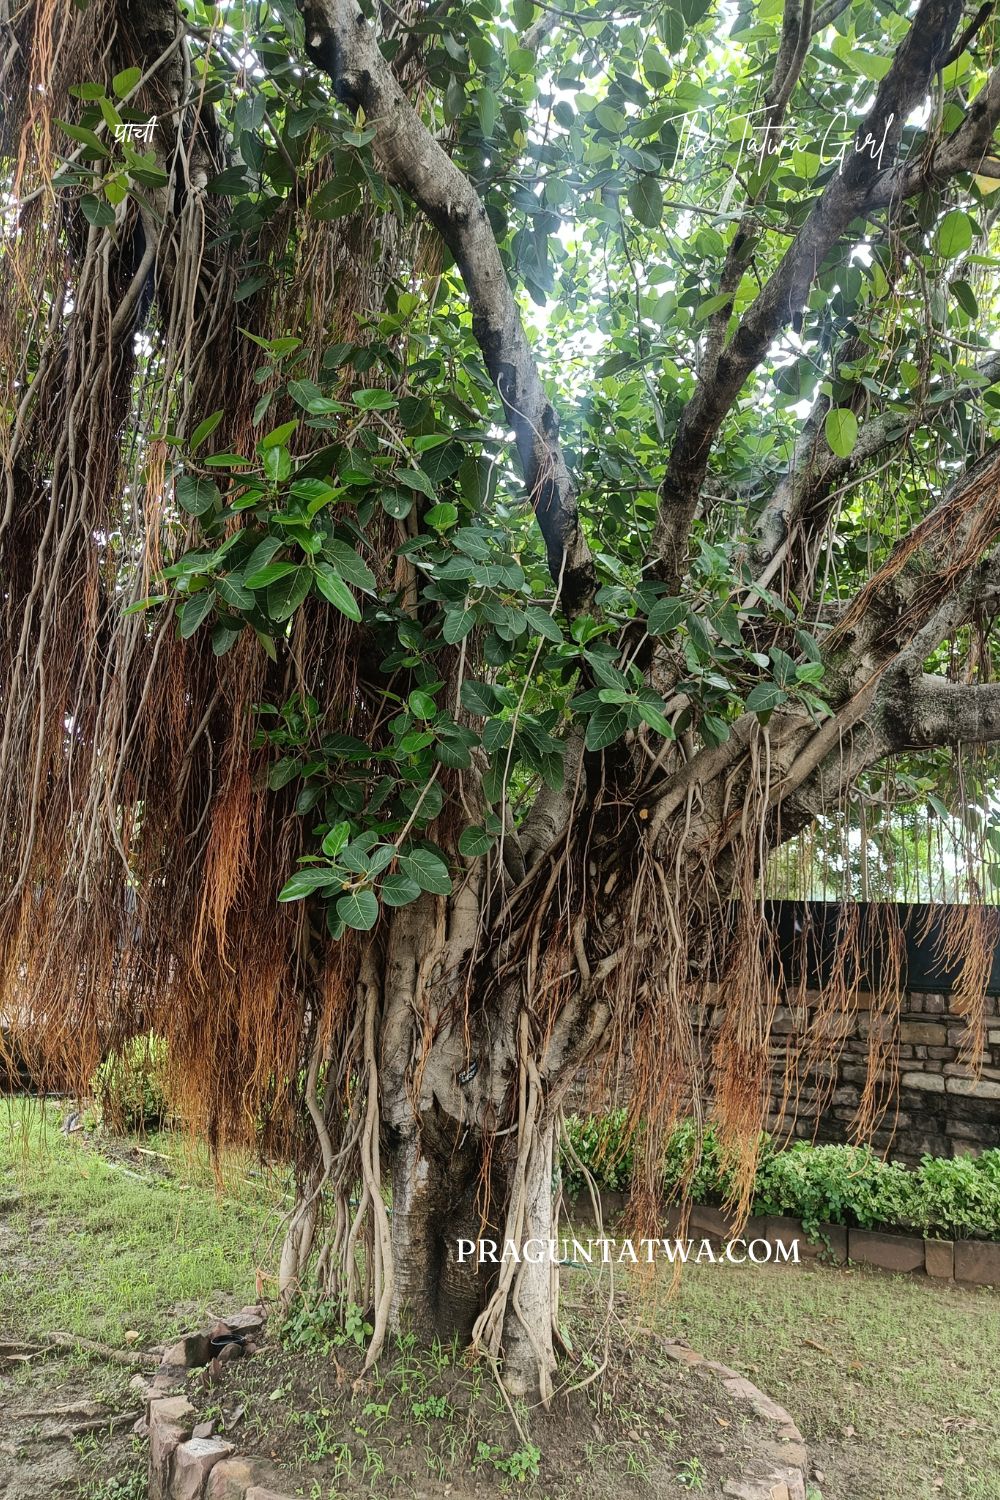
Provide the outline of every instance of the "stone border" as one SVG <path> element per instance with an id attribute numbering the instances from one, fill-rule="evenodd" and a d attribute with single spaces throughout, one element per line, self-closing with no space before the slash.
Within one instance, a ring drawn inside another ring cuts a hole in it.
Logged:
<path id="1" fill-rule="evenodd" d="M 668 1357 L 702 1375 L 716 1378 L 730 1395 L 749 1404 L 757 1416 L 774 1428 L 774 1439 L 767 1445 L 763 1465 L 735 1480 L 726 1480 L 722 1486 L 722 1493 L 737 1500 L 807 1500 L 808 1455 L 802 1434 L 787 1411 L 747 1379 L 723 1364 L 707 1359 L 692 1349 L 682 1340 L 665 1340 L 664 1350 Z"/>
<path id="2" fill-rule="evenodd" d="M 231 1342 L 213 1356 L 211 1339 L 233 1332 L 248 1340 L 261 1332 L 266 1318 L 265 1308 L 256 1305 L 224 1319 L 205 1332 L 188 1335 L 169 1347 L 162 1356 L 160 1366 L 150 1385 L 140 1375 L 134 1383 L 146 1397 L 146 1417 L 139 1430 L 144 1428 L 149 1440 L 148 1481 L 149 1500 L 293 1500 L 266 1486 L 277 1478 L 273 1467 L 264 1460 L 248 1460 L 237 1455 L 234 1444 L 214 1435 L 212 1422 L 196 1424 L 196 1410 L 186 1396 L 177 1392 L 192 1370 L 203 1370 L 208 1380 L 218 1380 L 234 1354 L 226 1352 L 242 1346 Z"/>
<path id="3" fill-rule="evenodd" d="M 898 1273 L 925 1274 L 935 1278 L 1000 1289 L 1000 1241 L 975 1239 L 959 1240 L 929 1239 L 901 1232 L 877 1232 L 828 1223 L 820 1224 L 820 1239 L 811 1239 L 800 1221 L 789 1216 L 750 1217 L 738 1236 L 740 1240 L 799 1241 L 799 1254 L 806 1259 L 823 1259 L 839 1266 L 848 1262 L 869 1265 Z M 715 1245 L 736 1237 L 734 1221 L 720 1207 L 695 1203 L 690 1210 L 687 1233 L 691 1239 L 706 1238 Z M 603 1213 L 610 1220 L 625 1209 L 629 1198 L 619 1190 L 599 1190 Z M 664 1230 L 676 1236 L 680 1226 L 680 1213 L 673 1204 L 664 1210 Z"/>
<path id="4" fill-rule="evenodd" d="M 952 1280 L 979 1286 L 1000 1287 L 1000 1242 L 981 1240 L 937 1240 L 901 1233 L 868 1231 L 835 1224 L 820 1225 L 821 1240 L 810 1239 L 800 1221 L 788 1216 L 749 1219 L 738 1237 L 748 1242 L 757 1239 L 769 1242 L 799 1240 L 800 1254 L 807 1259 L 825 1258 L 836 1264 L 852 1263 L 868 1265 L 898 1273 L 925 1274 L 937 1279 Z M 720 1209 L 696 1204 L 689 1215 L 689 1234 L 696 1238 L 699 1233 L 712 1240 L 726 1240 L 732 1236 L 733 1223 Z"/>
<path id="5" fill-rule="evenodd" d="M 213 1422 L 196 1424 L 196 1409 L 178 1389 L 192 1370 L 203 1370 L 211 1381 L 219 1379 L 227 1359 L 212 1355 L 212 1338 L 226 1331 L 250 1336 L 261 1332 L 266 1318 L 264 1307 L 248 1307 L 205 1332 L 186 1336 L 167 1349 L 151 1383 L 136 1375 L 132 1385 L 146 1396 L 146 1416 L 135 1428 L 149 1439 L 148 1500 L 294 1500 L 266 1486 L 281 1479 L 267 1460 L 240 1458 L 234 1444 L 213 1434 Z M 787 1412 L 751 1382 L 723 1364 L 706 1359 L 680 1339 L 662 1341 L 667 1357 L 703 1375 L 717 1378 L 730 1395 L 749 1404 L 760 1419 L 774 1427 L 774 1439 L 767 1446 L 763 1467 L 723 1484 L 723 1494 L 736 1500 L 806 1500 L 807 1456 L 803 1435 Z"/>

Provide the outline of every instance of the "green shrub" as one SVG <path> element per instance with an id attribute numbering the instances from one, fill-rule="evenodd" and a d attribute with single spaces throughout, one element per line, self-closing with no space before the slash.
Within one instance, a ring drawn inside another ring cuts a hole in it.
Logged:
<path id="1" fill-rule="evenodd" d="M 1000 1150 L 985 1151 L 980 1157 L 936 1158 L 925 1156 L 915 1171 L 881 1158 L 869 1146 L 796 1144 L 779 1152 L 765 1134 L 760 1141 L 753 1209 L 758 1215 L 788 1215 L 801 1221 L 808 1236 L 819 1237 L 823 1222 L 865 1229 L 905 1230 L 928 1237 L 1000 1239 Z M 700 1136 L 695 1121 L 684 1121 L 672 1134 L 664 1156 L 664 1189 L 667 1199 L 678 1197 L 687 1182 L 693 1202 L 723 1202 L 732 1194 L 733 1170 L 715 1130 L 709 1125 Z M 628 1189 L 635 1159 L 631 1141 L 625 1138 L 625 1110 L 602 1116 L 573 1117 L 567 1124 L 575 1153 L 603 1188 Z M 564 1162 L 564 1183 L 570 1193 L 580 1191 L 584 1180 L 574 1165 Z"/>
<path id="2" fill-rule="evenodd" d="M 851 1224 L 860 1228 L 874 1228 L 888 1221 L 909 1223 L 912 1194 L 910 1176 L 904 1168 L 884 1162 L 868 1146 L 813 1146 L 803 1142 L 774 1155 L 756 1180 L 755 1211 L 765 1214 L 787 1214 L 801 1220 L 808 1235 L 817 1235 L 820 1223 Z"/>
<path id="3" fill-rule="evenodd" d="M 120 1050 L 109 1054 L 98 1067 L 91 1082 L 91 1088 L 100 1120 L 106 1129 L 116 1134 L 157 1128 L 163 1124 L 168 1114 L 165 1084 L 167 1054 L 164 1040 L 150 1033 L 134 1037 Z"/>
<path id="4" fill-rule="evenodd" d="M 570 1116 L 566 1118 L 566 1132 L 573 1151 L 582 1166 L 589 1170 L 599 1186 L 612 1190 L 627 1190 L 631 1181 L 634 1163 L 633 1141 L 626 1138 L 626 1109 L 619 1109 L 606 1115 Z M 585 1178 L 564 1147 L 562 1155 L 562 1178 L 565 1191 L 575 1195 L 585 1190 Z"/>
<path id="5" fill-rule="evenodd" d="M 687 1183 L 692 1202 L 725 1202 L 734 1191 L 736 1163 L 726 1151 L 715 1128 L 709 1123 L 700 1134 L 696 1122 L 688 1120 L 677 1127 L 669 1140 L 664 1161 L 664 1186 L 669 1198 L 680 1197 Z M 757 1178 L 774 1151 L 770 1137 L 763 1132 L 758 1140 Z"/>
<path id="6" fill-rule="evenodd" d="M 979 1158 L 964 1156 L 953 1159 L 946 1159 L 924 1156 L 915 1177 L 919 1185 L 919 1214 L 913 1219 L 924 1235 L 950 1238 L 984 1237 L 1000 1238 L 1000 1150 L 984 1152 Z"/>

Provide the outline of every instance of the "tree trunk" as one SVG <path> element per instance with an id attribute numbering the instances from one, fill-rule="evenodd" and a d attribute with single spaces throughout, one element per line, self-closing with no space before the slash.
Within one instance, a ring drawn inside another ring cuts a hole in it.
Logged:
<path id="1" fill-rule="evenodd" d="M 513 1393 L 546 1400 L 555 1363 L 552 1338 L 557 1304 L 558 1270 L 548 1252 L 554 1236 L 554 1124 L 539 1124 L 524 1136 L 524 1161 L 487 1160 L 481 1133 L 466 1129 L 464 1138 L 450 1150 L 440 1133 L 441 1120 L 429 1120 L 391 1149 L 392 1206 L 391 1239 L 395 1283 L 389 1327 L 395 1332 L 415 1331 L 422 1342 L 472 1339 L 500 1357 L 505 1384 Z"/>
<path id="2" fill-rule="evenodd" d="M 425 1343 L 436 1337 L 447 1343 L 456 1336 L 467 1342 L 484 1302 L 487 1279 L 474 1256 L 460 1258 L 459 1241 L 476 1241 L 493 1230 L 484 1225 L 478 1204 L 482 1162 L 479 1140 L 456 1146 L 451 1152 L 429 1132 L 414 1130 L 391 1150 L 392 1211 L 391 1236 L 394 1271 L 394 1290 L 389 1326 L 398 1333 L 412 1328 Z"/>

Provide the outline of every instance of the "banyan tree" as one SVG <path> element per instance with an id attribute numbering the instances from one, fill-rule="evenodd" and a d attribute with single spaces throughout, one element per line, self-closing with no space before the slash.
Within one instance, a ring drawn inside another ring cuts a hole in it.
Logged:
<path id="1" fill-rule="evenodd" d="M 848 864 L 911 816 L 949 834 L 948 893 L 962 903 L 948 939 L 974 1038 L 990 941 L 994 827 L 990 743 L 1000 737 L 993 626 L 1000 609 L 1000 432 L 995 19 L 956 0 L 715 3 L 711 0 L 455 0 L 454 4 L 195 0 L 10 0 L 2 6 L 2 494 L 0 498 L 0 935 L 6 1032 L 44 1082 L 83 1088 L 99 1056 L 150 1029 L 165 1039 L 176 1109 L 216 1146 L 246 1142 L 294 1162 L 298 1193 L 275 1274 L 284 1297 L 305 1280 L 368 1312 L 373 1361 L 392 1329 L 467 1337 L 499 1362 L 511 1389 L 548 1394 L 555 1366 L 556 1276 L 549 1262 L 459 1263 L 456 1239 L 550 1237 L 566 1093 L 584 1071 L 616 1081 L 635 1133 L 634 1222 L 655 1223 L 663 1142 L 680 1114 L 713 1114 L 746 1199 L 768 1094 L 770 1020 L 782 983 L 763 906 L 778 857 L 823 842 Z M 844 1006 L 865 971 L 848 902 L 831 988 Z M 692 1019 L 709 985 L 721 1019 L 707 1051 Z M 894 984 L 882 974 L 881 1013 L 891 1022 Z"/>

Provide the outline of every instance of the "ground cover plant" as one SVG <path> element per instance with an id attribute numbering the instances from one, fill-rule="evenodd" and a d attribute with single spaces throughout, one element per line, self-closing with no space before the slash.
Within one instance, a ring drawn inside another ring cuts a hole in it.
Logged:
<path id="1" fill-rule="evenodd" d="M 277 1272 L 286 1299 L 317 1269 L 343 1316 L 362 1308 L 371 1365 L 394 1336 L 469 1340 L 499 1365 L 511 1393 L 551 1395 L 558 1342 L 555 1277 L 525 1260 L 480 1277 L 453 1260 L 458 1236 L 549 1237 L 563 1100 L 580 1068 L 628 1058 L 631 1120 L 642 1122 L 633 1209 L 654 1229 L 667 1138 L 707 1087 L 744 1208 L 753 1192 L 773 1012 L 781 985 L 761 905 L 776 851 L 820 846 L 848 895 L 893 890 L 902 816 L 920 824 L 903 853 L 937 851 L 938 893 L 960 898 L 944 923 L 973 1057 L 980 1051 L 1000 831 L 989 747 L 1000 735 L 991 628 L 1000 609 L 996 208 L 1000 98 L 993 13 L 952 0 L 762 0 L 756 6 L 604 0 L 580 10 L 508 0 L 372 8 L 343 0 L 207 5 L 201 0 L 26 0 L 5 25 L 0 355 L 4 482 L 0 504 L 0 934 L 5 1035 L 40 1078 L 82 1090 L 103 1057 L 150 1031 L 166 1039 L 171 1105 L 216 1150 L 237 1143 L 295 1162 L 297 1194 Z M 887 908 L 870 949 L 847 902 L 819 1018 L 865 980 L 877 995 L 859 1129 L 877 1113 L 902 975 L 902 940 Z M 706 1084 L 696 1054 L 692 999 L 715 982 L 723 1017 Z"/>

